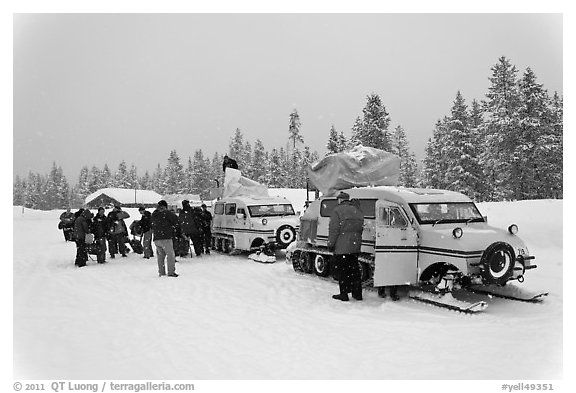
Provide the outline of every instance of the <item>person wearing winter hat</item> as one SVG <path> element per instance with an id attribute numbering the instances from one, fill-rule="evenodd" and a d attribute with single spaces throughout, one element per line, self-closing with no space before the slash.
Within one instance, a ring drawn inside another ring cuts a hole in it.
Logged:
<path id="1" fill-rule="evenodd" d="M 151 221 L 151 225 L 153 237 L 153 241 L 156 247 L 158 267 L 158 272 L 159 276 L 165 276 L 166 274 L 171 277 L 178 277 L 175 271 L 175 255 L 172 238 L 179 228 L 179 224 L 178 217 L 168 209 L 167 201 L 163 200 L 158 202 L 157 208 L 152 214 Z"/>
<path id="2" fill-rule="evenodd" d="M 337 197 L 338 204 L 334 209 L 330 217 L 329 225 L 328 248 L 334 255 L 335 266 L 337 271 L 340 293 L 332 296 L 335 300 L 349 301 L 348 293 L 352 292 L 353 299 L 362 300 L 362 292 L 360 272 L 358 262 L 358 258 L 361 248 L 364 217 L 362 212 L 355 204 L 351 203 L 349 194 L 345 192 L 341 192 Z"/>
<path id="3" fill-rule="evenodd" d="M 146 210 L 144 206 L 139 206 L 139 212 L 142 216 L 140 222 L 140 226 L 142 231 L 143 257 L 146 259 L 153 257 L 152 242 L 151 217 L 151 213 Z"/>

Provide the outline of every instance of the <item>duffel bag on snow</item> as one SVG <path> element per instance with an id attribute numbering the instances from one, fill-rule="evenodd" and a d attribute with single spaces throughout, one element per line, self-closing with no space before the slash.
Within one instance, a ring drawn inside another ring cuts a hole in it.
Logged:
<path id="1" fill-rule="evenodd" d="M 134 237 L 129 243 L 133 251 L 138 254 L 142 254 L 143 252 L 143 247 L 139 239 L 137 239 Z"/>
<path id="2" fill-rule="evenodd" d="M 98 242 L 94 242 L 96 243 L 86 244 L 86 249 L 87 253 L 93 255 L 97 255 L 101 253 L 103 245 Z"/>

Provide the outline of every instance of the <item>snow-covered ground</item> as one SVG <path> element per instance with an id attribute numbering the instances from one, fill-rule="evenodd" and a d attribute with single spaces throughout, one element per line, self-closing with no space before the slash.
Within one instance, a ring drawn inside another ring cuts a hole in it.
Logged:
<path id="1" fill-rule="evenodd" d="M 337 283 L 296 274 L 281 251 L 275 264 L 259 264 L 241 256 L 214 255 L 179 259 L 177 266 L 178 278 L 158 277 L 155 259 L 146 260 L 132 252 L 127 258 L 117 258 L 102 266 L 89 261 L 87 268 L 74 268 L 75 244 L 65 241 L 57 226 L 60 211 L 42 212 L 13 207 L 13 355 L 15 379 L 173 379 L 182 380 L 267 379 L 476 380 L 559 380 L 563 378 L 563 285 L 562 201 L 545 200 L 479 204 L 480 209 L 492 225 L 505 228 L 512 222 L 519 224 L 520 233 L 537 259 L 538 268 L 528 272 L 523 286 L 531 290 L 545 290 L 551 292 L 542 304 L 528 304 L 500 299 L 488 299 L 489 309 L 477 315 L 465 315 L 404 299 L 398 302 L 378 298 L 374 292 L 365 292 L 365 301 L 342 303 L 330 298 L 337 290 Z M 140 217 L 134 209 L 128 209 L 133 218 Z"/>

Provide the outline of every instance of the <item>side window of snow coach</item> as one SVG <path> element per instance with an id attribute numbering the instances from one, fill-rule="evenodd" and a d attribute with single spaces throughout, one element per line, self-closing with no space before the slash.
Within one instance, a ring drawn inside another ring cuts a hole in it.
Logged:
<path id="1" fill-rule="evenodd" d="M 380 207 L 378 213 L 378 222 L 382 225 L 388 226 L 389 224 L 389 209 L 385 207 Z"/>
<path id="2" fill-rule="evenodd" d="M 220 203 L 216 203 L 214 209 L 214 214 L 216 215 L 220 215 L 224 214 L 224 204 Z"/>
<path id="3" fill-rule="evenodd" d="M 225 207 L 225 214 L 228 215 L 235 215 L 236 213 L 236 204 L 234 203 L 227 203 Z"/>
<path id="4" fill-rule="evenodd" d="M 366 219 L 374 219 L 375 217 L 375 207 L 376 199 L 359 199 L 360 206 L 360 210 L 363 212 L 365 220 Z"/>
<path id="5" fill-rule="evenodd" d="M 330 217 L 334 209 L 337 204 L 337 200 L 333 199 L 324 199 L 326 200 L 322 200 L 320 208 L 320 215 L 323 217 Z"/>
<path id="6" fill-rule="evenodd" d="M 394 227 L 398 227 L 402 228 L 407 226 L 407 222 L 399 208 L 395 207 L 389 208 L 390 226 Z"/>

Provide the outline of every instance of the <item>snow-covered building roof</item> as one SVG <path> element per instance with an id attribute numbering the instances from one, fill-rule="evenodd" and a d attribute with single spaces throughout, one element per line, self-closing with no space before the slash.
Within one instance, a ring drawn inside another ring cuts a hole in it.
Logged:
<path id="1" fill-rule="evenodd" d="M 89 195 L 85 199 L 85 204 L 90 207 L 94 207 L 118 204 L 124 207 L 134 207 L 141 205 L 148 207 L 156 206 L 158 202 L 162 199 L 162 196 L 154 191 L 148 190 L 113 188 L 103 188 Z"/>

